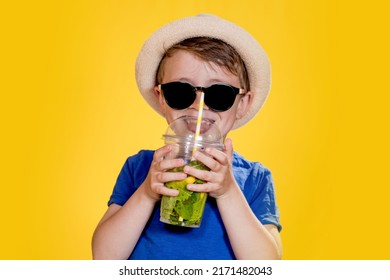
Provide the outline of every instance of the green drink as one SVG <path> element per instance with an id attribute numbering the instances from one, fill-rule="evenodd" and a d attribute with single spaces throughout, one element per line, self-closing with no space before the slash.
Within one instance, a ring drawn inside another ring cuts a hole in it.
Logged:
<path id="1" fill-rule="evenodd" d="M 203 170 L 209 170 L 204 164 L 192 158 L 192 153 L 194 149 L 202 152 L 208 147 L 213 147 L 219 149 L 223 149 L 222 138 L 218 129 L 214 124 L 207 120 L 203 120 L 201 124 L 200 137 L 195 141 L 194 136 L 196 125 L 196 119 L 188 117 L 183 117 L 176 120 L 170 124 L 166 132 L 163 136 L 166 144 L 174 144 L 175 149 L 165 158 L 183 158 L 186 164 L 195 168 Z M 180 191 L 178 195 L 174 197 L 168 196 L 162 196 L 161 203 L 160 221 L 174 225 L 189 227 L 199 227 L 201 223 L 206 201 L 208 196 L 207 193 L 194 192 L 187 189 L 187 184 L 201 184 L 205 183 L 204 181 L 189 175 L 186 179 L 178 181 L 173 181 L 165 183 L 166 187 Z M 184 166 L 169 170 L 169 172 L 182 172 Z"/>
<path id="2" fill-rule="evenodd" d="M 190 227 L 199 227 L 200 225 L 207 197 L 207 193 L 194 192 L 186 189 L 187 184 L 201 184 L 205 182 L 192 176 L 188 176 L 186 179 L 179 181 L 172 181 L 165 184 L 168 188 L 179 190 L 179 195 L 175 197 L 163 196 L 161 204 L 161 221 L 175 225 Z M 189 165 L 202 170 L 207 170 L 207 167 L 198 161 L 193 160 L 189 162 Z M 170 171 L 177 172 L 181 172 L 184 167 L 181 167 Z"/>

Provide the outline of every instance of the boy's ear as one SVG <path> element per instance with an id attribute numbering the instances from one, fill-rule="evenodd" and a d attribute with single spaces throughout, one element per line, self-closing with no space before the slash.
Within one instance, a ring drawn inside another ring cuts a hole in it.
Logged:
<path id="1" fill-rule="evenodd" d="M 158 100 L 160 106 L 160 110 L 163 114 L 164 113 L 164 109 L 165 101 L 162 95 L 161 91 L 158 86 L 155 86 L 154 89 L 154 94 Z"/>
<path id="2" fill-rule="evenodd" d="M 246 93 L 240 98 L 236 113 L 236 119 L 240 119 L 246 114 L 250 107 L 253 100 L 253 94 L 250 90 Z"/>

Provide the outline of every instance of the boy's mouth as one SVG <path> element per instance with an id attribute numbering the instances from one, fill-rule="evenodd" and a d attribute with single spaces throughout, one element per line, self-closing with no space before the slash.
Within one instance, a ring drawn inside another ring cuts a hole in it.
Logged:
<path id="1" fill-rule="evenodd" d="M 211 123 L 212 124 L 216 123 L 214 122 L 216 121 L 208 118 L 203 118 L 203 120 L 204 120 Z"/>
<path id="2" fill-rule="evenodd" d="M 180 117 L 177 119 L 182 119 L 180 118 L 186 119 L 187 127 L 188 130 L 193 132 L 194 133 L 195 133 L 197 126 L 197 116 L 187 115 L 185 115 Z M 215 121 L 215 120 L 208 118 L 202 118 L 202 120 L 200 128 L 200 132 L 201 134 L 209 130 L 212 125 L 214 125 Z"/>
<path id="3" fill-rule="evenodd" d="M 204 117 L 203 116 L 202 121 L 210 122 L 208 123 L 214 124 L 215 122 L 215 120 L 213 119 L 208 118 Z M 183 116 L 181 116 L 181 118 L 185 118 L 186 117 L 197 120 L 197 116 L 187 115 Z"/>

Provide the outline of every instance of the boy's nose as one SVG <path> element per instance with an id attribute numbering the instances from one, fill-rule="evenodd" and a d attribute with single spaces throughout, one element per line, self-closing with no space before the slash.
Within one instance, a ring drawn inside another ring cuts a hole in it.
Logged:
<path id="1" fill-rule="evenodd" d="M 197 89 L 196 92 L 196 98 L 191 107 L 199 111 L 200 101 L 201 103 L 201 98 L 202 94 L 204 95 L 203 91 L 199 89 Z M 203 107 L 204 109 L 208 109 L 208 107 L 204 102 L 203 100 Z"/>

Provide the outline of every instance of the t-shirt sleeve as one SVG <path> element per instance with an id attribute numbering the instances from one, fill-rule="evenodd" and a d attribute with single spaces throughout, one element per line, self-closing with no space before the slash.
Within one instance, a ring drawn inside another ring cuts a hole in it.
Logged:
<path id="1" fill-rule="evenodd" d="M 119 174 L 112 193 L 108 202 L 108 207 L 113 203 L 123 206 L 127 201 L 130 197 L 137 189 L 142 183 L 146 177 L 149 169 L 151 160 L 153 156 L 153 153 L 149 151 L 140 151 L 139 153 L 128 158 L 122 168 Z"/>
<path id="2" fill-rule="evenodd" d="M 132 181 L 131 174 L 131 170 L 130 161 L 131 160 L 127 159 L 119 174 L 112 193 L 110 198 L 108 202 L 108 206 L 109 206 L 113 203 L 123 206 L 129 198 L 135 191 L 135 187 L 131 187 L 134 185 Z"/>
<path id="3" fill-rule="evenodd" d="M 253 174 L 254 184 L 257 184 L 257 187 L 254 192 L 252 198 L 249 202 L 250 206 L 256 217 L 260 220 L 262 224 L 274 224 L 280 232 L 282 228 L 280 223 L 280 219 L 279 210 L 276 202 L 274 186 L 273 179 L 271 172 L 266 168 L 260 165 L 252 171 L 256 174 Z"/>

